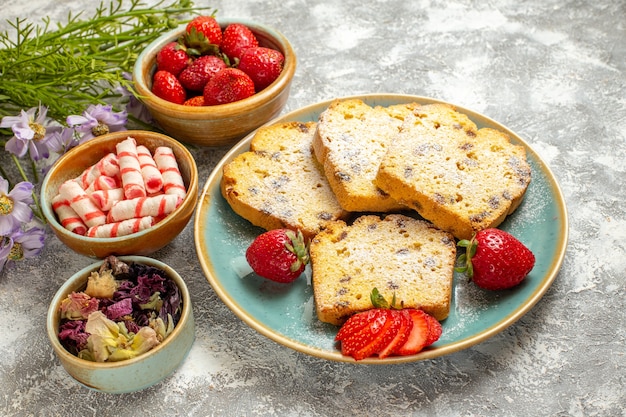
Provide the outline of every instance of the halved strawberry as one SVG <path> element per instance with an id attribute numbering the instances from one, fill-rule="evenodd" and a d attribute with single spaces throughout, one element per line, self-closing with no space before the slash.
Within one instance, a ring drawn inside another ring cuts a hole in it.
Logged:
<path id="1" fill-rule="evenodd" d="M 421 310 L 415 309 L 406 309 L 412 320 L 413 326 L 409 335 L 405 343 L 396 350 L 395 353 L 402 356 L 415 354 L 419 352 L 425 347 L 428 340 L 430 331 L 429 328 L 429 321 L 426 313 Z"/>
<path id="2" fill-rule="evenodd" d="M 413 326 L 413 322 L 409 313 L 405 310 L 389 310 L 397 316 L 400 323 L 399 329 L 395 337 L 385 346 L 378 352 L 378 356 L 382 359 L 391 355 L 403 345 L 404 345 L 409 336 Z"/>

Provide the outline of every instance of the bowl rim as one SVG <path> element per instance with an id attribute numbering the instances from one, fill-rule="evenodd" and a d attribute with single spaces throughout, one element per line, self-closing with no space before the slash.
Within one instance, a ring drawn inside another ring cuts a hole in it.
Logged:
<path id="1" fill-rule="evenodd" d="M 173 103 L 156 96 L 151 92 L 147 81 L 142 77 L 144 65 L 150 65 L 150 74 L 154 71 L 154 62 L 158 50 L 168 43 L 177 39 L 185 32 L 186 24 L 182 24 L 175 28 L 162 34 L 143 49 L 138 56 L 134 65 L 132 75 L 134 86 L 140 100 L 148 106 L 158 108 L 162 110 L 166 109 L 170 117 L 174 117 L 195 120 L 206 118 L 208 112 L 215 118 L 226 117 L 235 114 L 249 112 L 251 108 L 256 108 L 266 102 L 271 102 L 288 87 L 296 71 L 297 61 L 295 52 L 288 39 L 279 30 L 264 24 L 244 19 L 216 19 L 222 28 L 233 23 L 240 23 L 246 25 L 255 33 L 264 33 L 280 46 L 285 59 L 283 69 L 277 79 L 264 89 L 247 98 L 230 103 L 211 106 L 186 106 Z"/>
<path id="2" fill-rule="evenodd" d="M 53 165 L 42 181 L 40 197 L 41 210 L 48 224 L 56 232 L 73 239 L 87 243 L 102 244 L 121 243 L 137 239 L 149 233 L 157 232 L 167 224 L 189 204 L 195 205 L 197 201 L 198 177 L 198 168 L 191 152 L 180 141 L 161 133 L 144 130 L 125 130 L 98 136 L 71 149 L 62 155 Z M 190 168 L 189 184 L 187 184 L 187 195 L 176 209 L 162 220 L 147 229 L 124 236 L 109 238 L 88 237 L 71 232 L 60 224 L 52 208 L 52 203 L 48 199 L 46 195 L 50 186 L 51 174 L 56 165 L 73 157 L 97 143 L 115 140 L 121 141 L 124 136 L 150 136 L 170 142 L 190 161 Z"/>
<path id="3" fill-rule="evenodd" d="M 89 273 L 96 270 L 104 263 L 105 259 L 93 263 L 83 268 L 69 277 L 59 288 L 53 297 L 48 308 L 46 320 L 46 332 L 53 349 L 62 362 L 71 362 L 82 368 L 90 370 L 112 370 L 130 366 L 143 361 L 147 358 L 157 354 L 171 344 L 183 330 L 184 325 L 192 320 L 193 313 L 190 293 L 185 282 L 178 272 L 168 265 L 153 258 L 134 255 L 125 256 L 116 256 L 116 258 L 125 262 L 132 262 L 141 263 L 159 268 L 166 272 L 169 278 L 173 280 L 180 290 L 183 307 L 180 318 L 174 329 L 163 342 L 147 352 L 130 359 L 114 362 L 95 362 L 80 358 L 67 351 L 61 343 L 58 337 L 58 323 L 55 319 L 59 303 L 72 291 L 80 289 L 86 283 Z"/>

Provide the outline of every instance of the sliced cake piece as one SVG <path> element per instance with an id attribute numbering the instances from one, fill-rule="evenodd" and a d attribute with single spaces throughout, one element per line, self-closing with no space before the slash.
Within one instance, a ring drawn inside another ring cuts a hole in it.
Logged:
<path id="1" fill-rule="evenodd" d="M 505 133 L 491 128 L 477 129 L 476 125 L 465 115 L 456 111 L 454 107 L 442 104 L 423 105 L 415 111 L 416 117 L 407 118 L 382 161 L 375 181 L 377 185 L 395 199 L 414 210 L 438 227 L 451 233 L 458 239 L 470 239 L 476 231 L 497 226 L 518 207 L 531 180 L 531 172 L 523 146 L 512 144 Z"/>
<path id="2" fill-rule="evenodd" d="M 313 238 L 328 222 L 347 217 L 348 213 L 342 209 L 334 195 L 319 164 L 312 153 L 311 143 L 316 127 L 316 123 L 287 122 L 260 128 L 250 142 L 250 150 L 239 155 L 224 166 L 221 187 L 222 194 L 235 212 L 255 225 L 268 230 L 279 228 L 299 229 L 308 238 Z"/>
<path id="3" fill-rule="evenodd" d="M 405 208 L 373 183 L 381 160 L 387 151 L 387 145 L 398 132 L 404 118 L 412 112 L 414 104 L 398 105 L 387 107 L 371 107 L 360 99 L 334 100 L 325 111 L 320 114 L 316 134 L 313 140 L 314 153 L 318 160 L 324 167 L 325 174 L 340 204 L 345 210 L 361 212 L 388 212 Z"/>
<path id="4" fill-rule="evenodd" d="M 342 221 L 332 223 L 312 240 L 310 250 L 314 298 L 318 319 L 324 322 L 339 325 L 355 313 L 373 308 L 369 295 L 375 287 L 388 301 L 394 298 L 405 307 L 419 308 L 443 321 L 449 314 L 453 273 L 456 254 L 456 248 L 453 236 L 434 227 L 431 223 L 399 214 L 390 214 L 383 218 L 376 215 L 365 215 L 357 218 L 351 226 Z"/>

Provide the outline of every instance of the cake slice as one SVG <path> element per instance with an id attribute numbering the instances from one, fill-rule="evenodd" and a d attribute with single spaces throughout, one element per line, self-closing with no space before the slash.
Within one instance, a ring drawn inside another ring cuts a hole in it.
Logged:
<path id="1" fill-rule="evenodd" d="M 220 185 L 221 193 L 235 212 L 255 225 L 268 230 L 282 228 L 301 230 L 304 236 L 310 239 L 322 229 L 328 222 L 345 218 L 348 214 L 338 203 L 319 164 L 312 153 L 311 142 L 316 129 L 316 123 L 285 122 L 260 128 L 251 140 L 249 151 L 240 154 L 224 166 L 222 179 Z"/>
<path id="2" fill-rule="evenodd" d="M 393 198 L 414 210 L 438 227 L 453 234 L 458 239 L 469 239 L 479 230 L 497 226 L 518 207 L 531 180 L 531 172 L 523 146 L 512 144 L 506 134 L 498 130 L 487 128 L 480 129 L 465 115 L 456 111 L 453 106 L 442 104 L 430 104 L 416 109 L 414 117 L 406 118 L 399 133 L 388 147 L 388 151 L 382 160 L 375 180 L 376 184 Z"/>
<path id="3" fill-rule="evenodd" d="M 369 295 L 375 287 L 388 301 L 395 297 L 404 306 L 422 309 L 439 320 L 445 319 L 449 314 L 453 273 L 456 254 L 456 248 L 453 236 L 434 227 L 431 223 L 399 214 L 390 214 L 383 218 L 376 215 L 363 215 L 349 225 L 342 221 L 333 222 L 313 239 L 310 246 L 310 253 L 314 298 L 318 319 L 338 326 L 355 313 L 373 308 Z"/>
<path id="4" fill-rule="evenodd" d="M 373 183 L 381 160 L 387 151 L 387 146 L 397 133 L 405 117 L 411 113 L 414 104 L 405 104 L 386 107 L 379 106 L 371 107 L 360 99 L 334 100 L 319 116 L 317 131 L 313 140 L 313 147 L 315 155 L 324 168 L 325 174 L 341 206 L 347 211 L 362 212 L 386 212 L 406 209 Z"/>

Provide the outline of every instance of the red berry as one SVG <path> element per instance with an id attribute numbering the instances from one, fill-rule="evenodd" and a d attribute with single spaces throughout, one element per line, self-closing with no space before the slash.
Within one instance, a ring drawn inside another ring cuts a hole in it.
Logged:
<path id="1" fill-rule="evenodd" d="M 197 96 L 195 96 L 188 99 L 183 103 L 183 105 L 188 106 L 204 106 L 204 97 L 201 95 Z"/>
<path id="2" fill-rule="evenodd" d="M 378 356 L 382 359 L 396 353 L 406 342 L 411 332 L 413 325 L 413 321 L 408 311 L 404 309 L 400 310 L 391 310 L 393 314 L 397 315 L 400 323 L 399 329 L 395 337 L 385 346 L 378 352 Z"/>
<path id="3" fill-rule="evenodd" d="M 458 262 L 459 266 L 455 270 L 459 272 L 465 272 L 479 287 L 489 290 L 501 290 L 513 287 L 522 282 L 535 265 L 535 256 L 525 245 L 512 235 L 500 229 L 491 228 L 480 231 L 469 241 L 461 240 L 458 245 L 466 248 L 466 253 L 460 256 Z"/>
<path id="4" fill-rule="evenodd" d="M 251 96 L 255 93 L 254 84 L 251 78 L 241 70 L 234 68 L 225 68 L 214 75 L 205 87 L 203 93 L 205 101 L 205 105 L 216 105 L 229 103 L 247 98 Z"/>
<path id="5" fill-rule="evenodd" d="M 210 44 L 220 46 L 222 39 L 222 31 L 218 22 L 211 16 L 197 16 L 188 23 L 186 27 L 186 32 L 189 34 L 193 34 L 193 32 L 204 35 Z"/>
<path id="6" fill-rule="evenodd" d="M 157 54 L 156 58 L 157 70 L 163 70 L 168 71 L 177 76 L 188 66 L 191 60 L 186 51 L 185 47 L 177 42 L 170 42 L 163 47 Z"/>
<path id="7" fill-rule="evenodd" d="M 258 41 L 255 35 L 247 26 L 237 23 L 230 24 L 225 28 L 221 45 L 222 52 L 227 55 L 233 65 L 238 59 L 240 59 L 243 52 L 249 48 L 258 46 Z"/>
<path id="8" fill-rule="evenodd" d="M 353 315 L 342 325 L 337 334 L 335 340 L 340 341 L 342 354 L 352 356 L 357 361 L 376 354 L 382 359 L 392 355 L 413 355 L 438 340 L 442 332 L 441 324 L 433 317 L 421 310 L 410 308 L 405 309 L 398 307 L 395 297 L 390 304 L 374 287 L 370 295 L 373 307 L 372 309 Z"/>
<path id="9" fill-rule="evenodd" d="M 188 90 L 202 92 L 208 81 L 212 78 L 214 74 L 227 67 L 224 61 L 216 56 L 210 55 L 205 55 L 196 59 L 186 68 L 179 74 L 179 80 L 183 86 Z"/>
<path id="10" fill-rule="evenodd" d="M 429 326 L 427 314 L 421 310 L 415 309 L 406 309 L 412 319 L 413 325 L 410 333 L 405 343 L 396 350 L 395 353 L 402 356 L 416 354 L 426 347 L 429 336 Z"/>
<path id="11" fill-rule="evenodd" d="M 175 76 L 168 71 L 160 70 L 155 73 L 153 77 L 153 82 L 151 91 L 157 96 L 165 100 L 178 104 L 182 104 L 186 99 L 186 93 L 183 87 Z"/>
<path id="12" fill-rule="evenodd" d="M 279 51 L 274 49 L 262 47 L 253 47 L 245 50 L 241 56 L 238 68 L 248 74 L 254 82 L 256 91 L 260 91 L 272 83 L 280 74 L 283 68 L 284 62 L 284 55 Z"/>
<path id="13" fill-rule="evenodd" d="M 426 318 L 428 322 L 429 335 L 426 341 L 425 346 L 429 346 L 437 341 L 441 337 L 442 333 L 442 327 L 440 322 L 436 318 L 429 314 L 426 314 Z"/>
<path id="14" fill-rule="evenodd" d="M 341 341 L 341 348 L 342 354 L 351 356 L 356 360 L 362 360 L 377 353 L 394 339 L 400 329 L 402 323 L 400 317 L 395 311 L 384 308 L 376 308 L 360 313 L 355 314 L 348 319 L 336 337 L 336 340 Z"/>
<path id="15" fill-rule="evenodd" d="M 288 229 L 275 229 L 266 232 L 258 236 L 248 248 L 245 255 L 248 263 L 255 273 L 260 276 L 277 282 L 286 283 L 292 282 L 301 275 L 309 261 L 308 251 L 308 247 L 305 243 L 301 232 L 297 233 Z"/>

